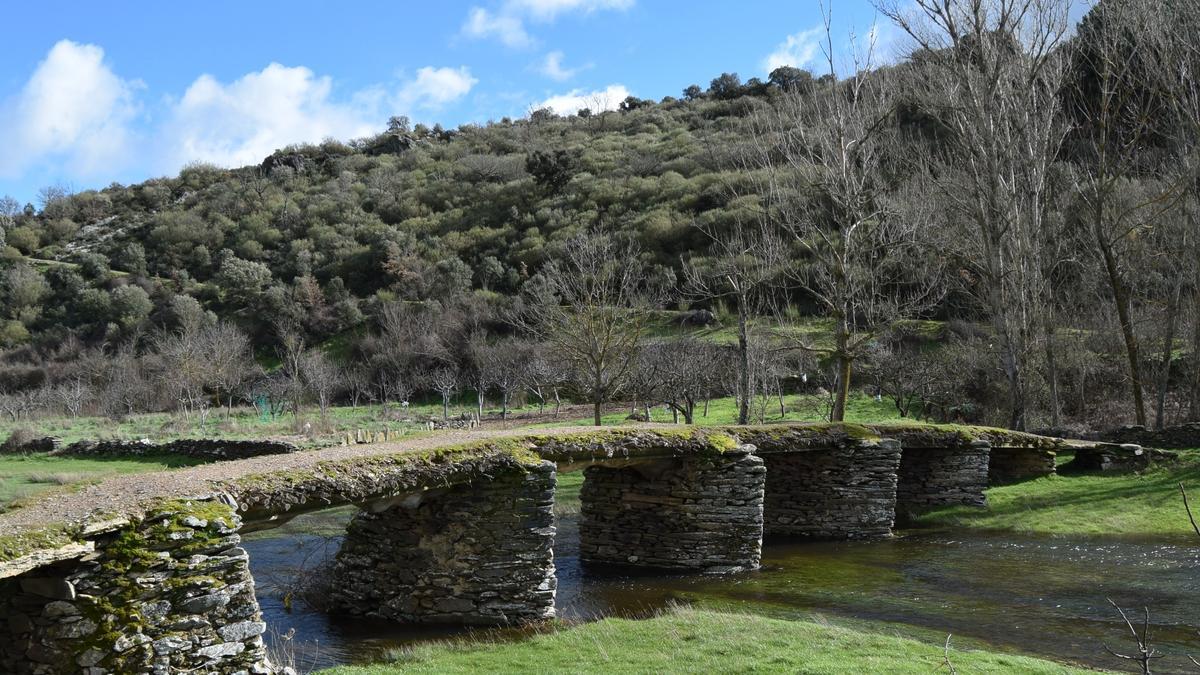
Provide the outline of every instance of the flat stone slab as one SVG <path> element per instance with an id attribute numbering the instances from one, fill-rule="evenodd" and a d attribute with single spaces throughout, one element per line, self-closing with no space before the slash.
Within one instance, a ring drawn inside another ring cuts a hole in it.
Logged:
<path id="1" fill-rule="evenodd" d="M 71 543 L 57 548 L 38 550 L 6 562 L 0 562 L 0 579 L 14 577 L 35 569 L 61 561 L 80 558 L 94 551 L 95 547 L 93 543 L 89 541 L 80 543 Z"/>

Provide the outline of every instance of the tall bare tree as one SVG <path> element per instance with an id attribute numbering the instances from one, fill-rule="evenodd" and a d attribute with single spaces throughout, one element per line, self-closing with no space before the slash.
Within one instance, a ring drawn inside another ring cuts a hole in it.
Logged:
<path id="1" fill-rule="evenodd" d="M 772 286 L 780 280 L 783 263 L 783 244 L 778 233 L 764 217 L 764 209 L 758 208 L 744 218 L 739 218 L 731 227 L 721 228 L 714 225 L 697 223 L 695 227 L 709 240 L 708 252 L 703 256 L 687 261 L 683 267 L 688 293 L 707 299 L 729 299 L 734 302 L 737 316 L 739 390 L 746 392 L 752 390 L 750 359 L 750 334 L 753 321 L 764 313 Z M 749 424 L 750 404 L 748 395 L 739 397 L 738 424 Z M 749 195 L 736 194 L 741 191 L 734 186 L 735 197 L 749 200 Z M 758 153 L 751 152 L 751 162 L 758 158 Z"/>
<path id="2" fill-rule="evenodd" d="M 1009 426 L 1022 430 L 1026 425 L 1029 402 L 1028 377 L 1029 360 L 1036 347 L 1042 305 L 1048 292 L 1039 245 L 1050 205 L 1051 168 L 1061 149 L 1065 133 L 1060 96 L 1066 68 L 1060 47 L 1069 29 L 1069 0 L 879 0 L 877 7 L 917 43 L 913 58 L 921 66 L 909 84 L 938 128 L 937 142 L 931 144 L 935 181 L 946 207 L 947 249 L 957 257 L 969 291 L 989 313 L 1009 391 Z"/>
<path id="3" fill-rule="evenodd" d="M 805 350 L 827 354 L 837 365 L 832 421 L 844 421 L 854 364 L 876 333 L 895 321 L 918 313 L 933 301 L 936 284 L 913 273 L 933 260 L 918 243 L 916 211 L 904 214 L 890 194 L 898 187 L 887 169 L 895 135 L 891 101 L 882 78 L 871 70 L 871 48 L 854 57 L 853 73 L 842 82 L 829 85 L 815 94 L 788 93 L 774 108 L 758 116 L 754 123 L 755 173 L 760 177 L 766 212 L 787 236 L 797 258 L 785 273 L 834 320 L 833 346 L 800 343 Z M 837 77 L 829 12 L 826 16 L 825 49 L 831 82 Z"/>

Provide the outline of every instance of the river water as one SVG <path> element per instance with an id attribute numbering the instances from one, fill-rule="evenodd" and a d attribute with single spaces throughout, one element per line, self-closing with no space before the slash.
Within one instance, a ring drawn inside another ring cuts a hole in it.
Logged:
<path id="1" fill-rule="evenodd" d="M 1200 652 L 1200 637 L 1191 626 L 1200 625 L 1200 550 L 1190 541 L 1073 538 L 905 531 L 886 541 L 809 543 L 767 542 L 761 571 L 724 577 L 633 574 L 585 568 L 579 563 L 575 515 L 561 514 L 555 552 L 559 583 L 557 606 L 559 617 L 584 620 L 609 615 L 643 615 L 675 603 L 693 603 L 788 618 L 858 619 L 903 624 L 902 632 L 923 631 L 931 639 L 953 632 L 955 644 L 982 645 L 1086 665 L 1120 669 L 1124 665 L 1105 653 L 1103 643 L 1126 653 L 1133 648 L 1126 626 L 1105 598 L 1111 598 L 1141 619 L 1141 607 L 1150 607 L 1153 644 L 1169 657 L 1160 661 L 1155 672 L 1194 672 L 1182 654 Z M 286 610 L 282 590 L 300 567 L 311 567 L 337 550 L 337 537 L 309 534 L 313 529 L 336 531 L 350 514 L 339 510 L 315 528 L 298 519 L 284 528 L 256 535 L 245 541 L 272 643 L 291 652 L 302 669 L 374 661 L 396 647 L 466 635 L 466 630 L 403 627 L 383 622 L 332 617 L 296 602 Z M 490 631 L 490 637 L 520 640 L 520 631 Z M 295 629 L 290 641 L 280 637 Z"/>

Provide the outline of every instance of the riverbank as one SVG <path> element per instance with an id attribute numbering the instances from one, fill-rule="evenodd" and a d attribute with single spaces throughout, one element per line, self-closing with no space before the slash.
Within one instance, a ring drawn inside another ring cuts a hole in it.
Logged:
<path id="1" fill-rule="evenodd" d="M 1069 453 L 1060 458 L 1060 474 L 993 488 L 987 491 L 988 506 L 984 508 L 962 507 L 940 509 L 918 517 L 914 524 L 920 527 L 938 527 L 1032 534 L 1108 536 L 1135 536 L 1181 538 L 1194 536 L 1178 489 L 1181 482 L 1200 500 L 1200 450 L 1181 451 L 1178 462 L 1154 467 L 1141 472 L 1075 474 L 1071 472 Z"/>
<path id="2" fill-rule="evenodd" d="M 609 619 L 558 629 L 550 629 L 522 642 L 459 641 L 416 647 L 396 653 L 392 663 L 324 670 L 325 675 L 391 675 L 401 673 L 534 672 L 608 673 L 613 672 L 737 672 L 842 673 L 876 672 L 925 674 L 947 668 L 945 658 L 963 672 L 1083 673 L 1090 672 L 1039 659 L 975 650 L 959 650 L 903 637 L 807 621 L 790 621 L 754 615 L 677 607 L 645 620 Z"/>

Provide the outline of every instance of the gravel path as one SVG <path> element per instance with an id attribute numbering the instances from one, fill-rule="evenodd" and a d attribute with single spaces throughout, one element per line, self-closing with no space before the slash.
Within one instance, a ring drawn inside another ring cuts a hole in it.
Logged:
<path id="1" fill-rule="evenodd" d="M 210 463 L 183 469 L 116 476 L 73 492 L 53 493 L 24 507 L 0 514 L 0 535 L 10 535 L 39 529 L 52 524 L 76 523 L 95 513 L 114 514 L 135 514 L 146 504 L 157 498 L 204 494 L 211 491 L 213 483 L 255 474 L 304 469 L 321 462 L 426 450 L 486 439 L 545 433 L 559 434 L 594 431 L 596 427 L 564 427 L 551 430 L 533 430 L 529 429 L 450 431 L 387 443 L 333 447 L 308 451 Z"/>

